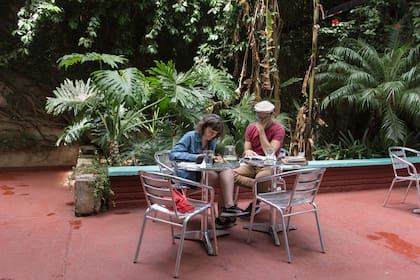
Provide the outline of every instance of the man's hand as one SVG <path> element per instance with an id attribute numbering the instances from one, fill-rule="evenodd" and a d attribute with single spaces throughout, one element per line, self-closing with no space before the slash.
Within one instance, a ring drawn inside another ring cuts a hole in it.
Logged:
<path id="1" fill-rule="evenodd" d="M 268 118 L 266 119 L 260 120 L 257 122 L 256 123 L 256 127 L 259 132 L 264 131 L 265 131 L 265 130 L 270 123 L 270 119 Z"/>
<path id="2" fill-rule="evenodd" d="M 252 150 L 248 149 L 250 150 L 245 150 L 244 155 L 246 157 L 258 156 L 257 155 L 257 153 Z"/>

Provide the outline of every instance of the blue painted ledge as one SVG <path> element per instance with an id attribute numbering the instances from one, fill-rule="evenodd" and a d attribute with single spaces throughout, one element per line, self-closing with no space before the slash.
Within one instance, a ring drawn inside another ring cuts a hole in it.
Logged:
<path id="1" fill-rule="evenodd" d="M 309 167 L 313 167 L 320 168 L 324 167 L 328 168 L 329 167 L 344 167 L 365 166 L 386 165 L 390 165 L 391 163 L 391 159 L 389 158 L 373 158 L 371 159 L 362 159 L 340 160 L 325 160 L 309 161 L 308 164 Z M 412 163 L 420 163 L 420 157 L 410 157 L 409 156 L 408 161 Z"/>
<path id="2" fill-rule="evenodd" d="M 334 167 L 344 167 L 365 166 L 390 165 L 391 163 L 390 158 L 374 158 L 372 159 L 363 159 L 341 160 L 323 160 L 309 161 L 307 167 L 325 168 Z M 109 167 L 108 170 L 109 176 L 136 176 L 139 171 L 146 171 L 159 172 L 159 167 L 156 165 L 148 165 L 146 166 L 129 166 Z M 409 161 L 413 163 L 420 163 L 420 157 L 410 157 Z"/>
<path id="3" fill-rule="evenodd" d="M 158 166 L 156 165 L 150 165 L 146 166 L 125 166 L 109 167 L 108 170 L 108 175 L 111 176 L 129 176 L 138 175 L 139 170 L 140 171 L 144 171 L 159 172 L 160 170 Z"/>

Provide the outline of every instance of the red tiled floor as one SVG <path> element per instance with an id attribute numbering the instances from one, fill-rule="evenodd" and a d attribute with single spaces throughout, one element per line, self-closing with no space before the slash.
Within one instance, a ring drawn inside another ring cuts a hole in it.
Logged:
<path id="1" fill-rule="evenodd" d="M 327 254 L 321 254 L 314 219 L 309 215 L 298 217 L 292 222 L 299 228 L 289 234 L 293 264 L 288 264 L 283 244 L 279 247 L 274 246 L 269 235 L 255 232 L 251 244 L 246 243 L 247 233 L 242 227 L 246 220 L 239 220 L 238 225 L 229 230 L 231 235 L 219 238 L 219 255 L 215 257 L 207 255 L 200 243 L 186 241 L 181 264 L 180 279 L 399 279 L 420 279 L 420 216 L 409 211 L 417 205 L 415 190 L 411 190 L 406 204 L 398 203 L 403 194 L 403 189 L 397 189 L 393 192 L 388 209 L 381 206 L 387 186 L 382 190 L 319 194 L 317 200 L 327 248 Z M 149 223 L 138 264 L 133 264 L 132 260 L 144 209 L 134 209 L 111 211 L 88 217 L 74 217 L 72 202 L 73 194 L 70 188 L 62 186 L 68 172 L 0 172 L 0 279 L 26 280 L 31 279 L 41 280 L 58 279 L 78 280 L 113 279 L 171 279 L 174 267 L 177 247 L 171 244 L 169 227 L 156 223 Z M 262 220 L 268 213 L 264 210 L 258 217 Z M 242 201 L 240 206 L 245 207 L 249 201 Z"/>

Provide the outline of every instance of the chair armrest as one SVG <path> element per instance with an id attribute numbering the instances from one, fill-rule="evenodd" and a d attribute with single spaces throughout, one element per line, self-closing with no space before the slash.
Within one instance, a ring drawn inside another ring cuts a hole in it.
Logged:
<path id="1" fill-rule="evenodd" d="M 173 175 L 168 174 L 167 177 L 171 179 L 174 184 L 174 188 L 179 189 L 181 189 L 183 192 L 191 190 L 191 186 L 193 186 L 194 193 L 198 192 L 199 190 L 201 193 L 201 201 L 212 202 L 214 201 L 214 188 L 211 186 L 204 184 L 201 182 L 197 182 Z"/>
<path id="2" fill-rule="evenodd" d="M 289 171 L 281 172 L 273 175 L 262 177 L 261 177 L 255 180 L 254 184 L 253 191 L 254 194 L 258 194 L 258 184 L 264 182 L 275 180 L 277 180 L 278 185 L 281 184 L 284 186 L 283 190 L 288 190 L 286 189 L 286 185 L 285 178 L 295 176 L 303 172 L 311 172 L 316 170 L 320 170 L 321 172 L 325 172 L 325 168 L 299 168 L 301 169 L 297 169 Z M 273 191 L 277 191 L 277 188 L 276 190 Z"/>

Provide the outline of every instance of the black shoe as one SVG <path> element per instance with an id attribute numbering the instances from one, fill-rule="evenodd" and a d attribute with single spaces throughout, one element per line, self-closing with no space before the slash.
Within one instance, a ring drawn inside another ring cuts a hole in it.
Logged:
<path id="1" fill-rule="evenodd" d="M 216 229 L 227 229 L 233 227 L 236 223 L 236 218 L 234 217 L 219 217 L 215 219 Z"/>
<path id="2" fill-rule="evenodd" d="M 241 216 L 249 214 L 249 212 L 247 212 L 240 208 L 235 205 L 228 208 L 223 207 L 222 209 L 222 213 L 219 215 L 222 217 L 232 217 Z"/>
<path id="3" fill-rule="evenodd" d="M 246 217 L 250 217 L 252 209 L 252 201 L 244 211 L 248 214 L 244 215 Z M 261 209 L 260 205 L 257 204 L 256 207 L 255 215 L 256 214 L 260 213 Z"/>

